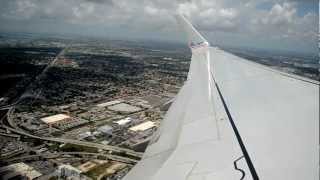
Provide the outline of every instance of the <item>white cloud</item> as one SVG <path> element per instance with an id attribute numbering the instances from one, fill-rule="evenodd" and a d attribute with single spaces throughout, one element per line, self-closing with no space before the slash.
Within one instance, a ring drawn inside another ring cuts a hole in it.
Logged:
<path id="1" fill-rule="evenodd" d="M 228 19 L 232 19 L 236 17 L 236 12 L 233 8 L 229 8 L 227 9 L 221 9 L 219 12 L 222 18 L 223 17 L 228 18 Z"/>
<path id="2" fill-rule="evenodd" d="M 285 2 L 281 4 L 276 3 L 269 11 L 257 13 L 257 16 L 251 20 L 252 24 L 251 23 L 252 28 L 257 35 L 261 33 L 265 33 L 269 36 L 280 38 L 282 37 L 285 38 L 301 39 L 305 38 L 305 40 L 314 40 L 316 37 L 317 27 L 316 25 L 317 15 L 313 12 L 308 13 L 301 17 L 297 13 L 297 7 L 296 3 Z"/>
<path id="3" fill-rule="evenodd" d="M 146 6 L 144 9 L 147 15 L 157 15 L 159 12 L 159 10 L 155 8 L 150 6 Z"/>
<path id="4" fill-rule="evenodd" d="M 23 20 L 27 19 L 36 23 L 39 21 L 54 20 L 60 23 L 85 25 L 89 27 L 101 28 L 116 27 L 123 28 L 124 25 L 128 31 L 136 30 L 142 33 L 147 31 L 158 32 L 160 31 L 173 33 L 175 28 L 173 14 L 177 11 L 188 16 L 200 30 L 206 30 L 205 34 L 220 34 L 222 39 L 225 36 L 234 38 L 239 37 L 243 39 L 255 37 L 260 37 L 282 39 L 300 39 L 306 41 L 313 41 L 317 39 L 318 17 L 314 12 L 310 12 L 304 15 L 298 15 L 299 2 L 292 0 L 240 0 L 236 1 L 232 0 L 179 0 L 70 0 L 66 1 L 62 0 L 12 0 L 4 3 L 0 9 L 0 20 L 11 20 L 18 19 Z M 270 9 L 260 9 L 256 6 L 265 2 L 273 4 Z M 232 42 L 232 38 L 228 39 Z M 312 4 L 312 1 L 307 2 Z"/>
<path id="5" fill-rule="evenodd" d="M 7 7 L 5 7 L 1 10 L 3 11 L 1 15 L 6 18 L 17 19 L 28 19 L 35 15 L 38 8 L 38 6 L 32 0 L 28 0 L 22 1 L 24 0 L 20 0 L 18 1 L 12 1 L 4 5 L 7 5 Z"/>
<path id="6" fill-rule="evenodd" d="M 293 4 L 289 3 L 284 3 L 283 5 L 277 4 L 274 5 L 266 17 L 262 20 L 264 24 L 283 25 L 292 23 L 295 17 L 294 17 L 296 14 L 296 9 Z"/>
<path id="7" fill-rule="evenodd" d="M 179 4 L 177 10 L 177 12 L 185 15 L 189 17 L 193 14 L 193 13 L 198 12 L 198 7 L 195 3 L 191 2 L 187 2 L 185 3 Z"/>

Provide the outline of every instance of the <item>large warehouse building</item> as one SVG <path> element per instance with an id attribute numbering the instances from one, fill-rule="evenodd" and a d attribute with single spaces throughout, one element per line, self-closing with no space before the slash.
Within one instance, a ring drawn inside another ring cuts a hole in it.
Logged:
<path id="1" fill-rule="evenodd" d="M 41 117 L 41 121 L 49 125 L 51 125 L 62 122 L 63 121 L 67 121 L 71 120 L 71 117 L 67 115 L 63 114 L 58 114 L 50 116 L 42 118 Z"/>

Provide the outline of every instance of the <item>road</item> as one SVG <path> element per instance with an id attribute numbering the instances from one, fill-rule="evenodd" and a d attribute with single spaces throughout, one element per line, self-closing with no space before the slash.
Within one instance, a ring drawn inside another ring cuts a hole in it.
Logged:
<path id="1" fill-rule="evenodd" d="M 119 153 L 123 153 L 134 157 L 138 159 L 142 158 L 143 153 L 137 152 L 129 149 L 113 146 L 96 143 L 89 142 L 77 140 L 61 138 L 49 137 L 42 137 L 30 134 L 22 130 L 17 127 L 16 126 L 11 117 L 11 113 L 13 112 L 13 108 L 8 111 L 7 112 L 7 121 L 10 126 L 15 127 L 13 128 L 12 128 L 2 123 L 2 127 L 12 132 L 25 136 L 36 139 L 40 139 L 40 140 L 56 142 L 61 143 L 66 143 L 96 148 L 103 150 L 111 151 Z M 3 123 L 4 119 L 2 119 Z"/>
<path id="2" fill-rule="evenodd" d="M 96 143 L 89 142 L 77 140 L 61 138 L 47 137 L 42 137 L 33 135 L 26 132 L 22 130 L 17 127 L 16 126 L 11 117 L 11 113 L 13 112 L 13 108 L 7 112 L 7 121 L 10 126 L 15 127 L 13 128 L 12 128 L 3 124 L 2 127 L 15 133 L 18 134 L 36 139 L 40 139 L 40 140 L 56 142 L 61 143 L 66 143 L 96 148 L 104 150 L 111 151 L 119 153 L 123 153 L 137 158 L 138 159 L 140 159 L 142 157 L 143 153 L 137 152 L 129 149 L 113 146 Z"/>
<path id="3" fill-rule="evenodd" d="M 113 155 L 101 153 L 97 153 L 79 152 L 58 152 L 56 153 L 48 153 L 32 155 L 23 156 L 15 158 L 11 158 L 4 160 L 7 162 L 12 162 L 24 160 L 28 159 L 32 159 L 40 157 L 42 157 L 46 159 L 52 159 L 67 155 L 84 155 L 97 156 L 101 156 L 111 160 L 132 164 L 134 164 L 138 162 L 137 160 L 132 160 L 134 159 L 127 158 L 120 156 Z M 71 157 L 69 158 L 73 158 L 75 157 Z"/>
<path id="4" fill-rule="evenodd" d="M 135 157 L 138 159 L 140 159 L 141 158 L 143 153 L 136 152 L 132 150 L 124 148 L 122 148 L 114 146 L 107 145 L 96 143 L 88 142 L 77 140 L 60 138 L 48 137 L 41 137 L 29 134 L 25 132 L 12 128 L 11 128 L 7 126 L 3 125 L 1 126 L 5 128 L 8 130 L 18 134 L 32 138 L 41 140 L 45 141 L 49 141 L 61 143 L 67 143 L 72 144 L 89 147 L 110 151 L 114 152 L 121 153 Z"/>
<path id="5" fill-rule="evenodd" d="M 15 102 L 11 104 L 0 107 L 0 110 L 7 110 L 18 104 L 18 101 Z"/>
<path id="6" fill-rule="evenodd" d="M 14 138 L 18 138 L 19 140 L 20 136 L 19 135 L 11 134 L 4 133 L 0 132 L 0 136 L 4 136 Z"/>

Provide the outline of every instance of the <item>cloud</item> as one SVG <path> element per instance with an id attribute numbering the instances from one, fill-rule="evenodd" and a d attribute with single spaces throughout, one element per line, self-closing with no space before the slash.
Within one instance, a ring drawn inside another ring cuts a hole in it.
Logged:
<path id="1" fill-rule="evenodd" d="M 67 0 L 12 0 L 2 2 L 0 9 L 0 22 L 15 22 L 13 21 L 26 22 L 39 26 L 45 22 L 61 24 L 65 24 L 65 27 L 75 25 L 102 32 L 105 29 L 120 29 L 129 33 L 136 32 L 143 36 L 151 33 L 153 37 L 160 33 L 162 38 L 164 38 L 163 33 L 167 33 L 168 38 L 174 37 L 177 32 L 174 19 L 172 15 L 177 11 L 186 15 L 200 30 L 205 31 L 204 34 L 210 36 L 213 34 L 217 35 L 211 41 L 225 38 L 225 42 L 230 41 L 230 44 L 240 40 L 245 43 L 251 41 L 253 37 L 263 39 L 276 39 L 277 42 L 281 39 L 292 40 L 292 42 L 300 41 L 309 42 L 309 46 L 317 39 L 318 17 L 317 12 L 298 13 L 301 3 L 313 3 L 318 4 L 312 0 L 301 1 L 295 0 L 240 0 L 236 1 L 232 0 Z M 260 8 L 257 7 L 264 3 L 270 4 L 270 7 Z"/>
<path id="2" fill-rule="evenodd" d="M 305 38 L 305 40 L 315 40 L 317 35 L 317 16 L 314 12 L 310 12 L 301 17 L 297 13 L 297 4 L 285 2 L 281 4 L 274 4 L 272 8 L 268 11 L 259 13 L 258 16 L 252 19 L 252 27 L 257 35 L 259 32 L 266 33 L 271 36 L 276 37 L 282 37 L 286 38 L 290 37 L 294 39 L 299 39 Z"/>
<path id="3" fill-rule="evenodd" d="M 296 11 L 295 6 L 289 3 L 284 3 L 283 5 L 277 4 L 275 4 L 265 18 L 261 19 L 264 24 L 280 25 L 287 25 L 293 22 L 295 14 L 296 14 Z"/>
<path id="4" fill-rule="evenodd" d="M 158 9 L 151 6 L 146 6 L 145 8 L 144 6 L 144 11 L 145 11 L 147 15 L 159 15 L 159 10 Z"/>
<path id="5" fill-rule="evenodd" d="M 113 0 L 86 0 L 86 1 L 94 3 L 102 4 L 106 4 L 113 5 L 113 3 L 114 5 Z"/>
<path id="6" fill-rule="evenodd" d="M 185 15 L 189 17 L 193 14 L 199 12 L 198 7 L 195 3 L 191 2 L 186 2 L 188 3 L 182 3 L 178 5 L 177 12 Z"/>

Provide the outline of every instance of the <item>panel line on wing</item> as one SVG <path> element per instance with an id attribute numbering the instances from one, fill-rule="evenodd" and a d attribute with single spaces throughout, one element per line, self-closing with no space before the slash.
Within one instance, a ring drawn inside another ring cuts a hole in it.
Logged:
<path id="1" fill-rule="evenodd" d="M 232 128 L 235 134 L 241 149 L 243 153 L 243 155 L 246 161 L 250 171 L 253 179 L 255 180 L 259 180 L 259 178 L 254 166 L 249 155 L 238 130 L 234 122 L 231 114 L 225 102 L 224 97 L 223 97 L 221 92 L 219 86 L 215 80 L 214 76 L 213 76 L 212 72 L 210 72 L 213 80 L 214 82 L 219 95 L 222 102 L 227 115 L 230 123 L 231 123 Z"/>

